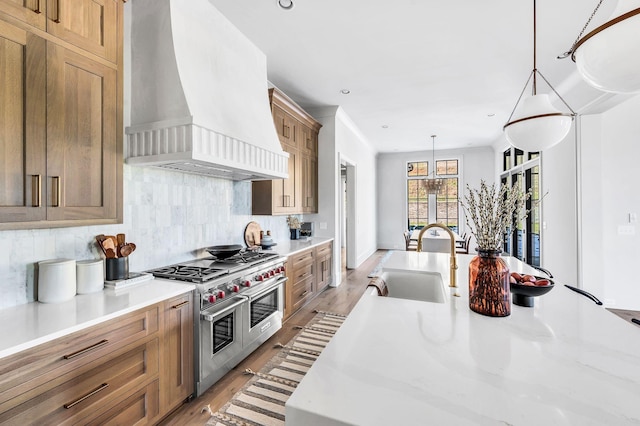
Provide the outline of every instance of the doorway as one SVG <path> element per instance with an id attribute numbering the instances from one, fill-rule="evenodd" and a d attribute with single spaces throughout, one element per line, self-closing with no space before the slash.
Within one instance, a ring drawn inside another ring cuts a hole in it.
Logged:
<path id="1" fill-rule="evenodd" d="M 356 215 L 355 191 L 356 173 L 356 166 L 341 156 L 340 167 L 340 198 L 339 202 L 340 220 L 340 248 L 341 260 L 340 265 L 341 277 L 341 281 L 346 278 L 347 269 L 352 269 L 356 263 L 356 223 L 355 219 Z"/>

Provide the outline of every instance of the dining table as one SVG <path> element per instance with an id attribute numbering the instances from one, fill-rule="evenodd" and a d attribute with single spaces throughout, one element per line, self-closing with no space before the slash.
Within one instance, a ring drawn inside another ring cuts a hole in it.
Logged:
<path id="1" fill-rule="evenodd" d="M 429 252 L 439 252 L 450 253 L 450 237 L 448 233 L 442 229 L 432 228 L 424 232 L 422 239 L 422 251 Z M 411 232 L 410 239 L 414 241 L 418 241 L 418 237 L 422 229 L 416 229 Z M 456 244 L 464 243 L 464 239 L 455 232 L 452 231 L 455 238 Z"/>

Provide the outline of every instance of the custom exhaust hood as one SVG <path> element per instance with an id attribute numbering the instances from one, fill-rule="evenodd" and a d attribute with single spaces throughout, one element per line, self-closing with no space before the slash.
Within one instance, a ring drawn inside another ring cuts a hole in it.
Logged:
<path id="1" fill-rule="evenodd" d="M 288 154 L 282 150 L 275 128 L 269 105 L 265 55 L 236 28 L 207 0 L 137 0 L 132 3 L 131 50 L 131 125 L 126 130 L 127 135 L 126 162 L 132 165 L 151 166 L 236 180 L 258 180 L 284 178 L 288 176 Z"/>

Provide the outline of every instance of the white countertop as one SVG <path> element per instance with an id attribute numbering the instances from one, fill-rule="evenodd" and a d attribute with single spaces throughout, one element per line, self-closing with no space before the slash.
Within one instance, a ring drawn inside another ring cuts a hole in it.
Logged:
<path id="1" fill-rule="evenodd" d="M 278 241 L 276 246 L 272 247 L 271 251 L 272 250 L 283 256 L 288 256 L 301 251 L 333 240 L 333 238 L 321 237 L 311 237 L 306 240 L 290 240 Z"/>
<path id="2" fill-rule="evenodd" d="M 106 288 L 102 291 L 90 294 L 78 295 L 66 302 L 50 304 L 34 302 L 0 310 L 0 359 L 18 352 L 103 322 L 116 317 L 185 293 L 194 289 L 193 285 L 162 279 L 153 279 L 128 288 L 115 290 Z"/>
<path id="3" fill-rule="evenodd" d="M 611 425 L 640 423 L 640 329 L 556 282 L 556 288 L 535 300 L 535 307 L 528 308 L 512 305 L 511 316 L 495 319 L 477 314 L 468 308 L 468 264 L 473 255 L 458 255 L 458 281 L 460 297 L 449 296 L 447 302 L 442 304 L 373 296 L 366 292 L 286 404 L 287 425 L 425 425 L 504 424 L 523 425 Z M 449 255 L 437 253 L 394 252 L 382 268 L 442 271 L 444 283 L 448 284 Z M 506 258 L 512 271 L 536 272 L 516 259 Z"/>

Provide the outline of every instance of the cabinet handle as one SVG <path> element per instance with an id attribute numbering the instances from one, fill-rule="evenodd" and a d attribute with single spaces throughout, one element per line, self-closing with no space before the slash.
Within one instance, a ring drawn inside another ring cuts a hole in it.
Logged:
<path id="1" fill-rule="evenodd" d="M 56 185 L 55 183 L 56 192 L 55 201 L 52 205 L 52 207 L 60 207 L 60 201 L 61 195 L 60 197 L 61 191 L 61 180 L 59 176 L 55 176 L 51 178 L 55 181 Z"/>
<path id="2" fill-rule="evenodd" d="M 88 352 L 103 346 L 109 343 L 108 339 L 104 339 L 99 342 L 90 346 L 70 354 L 66 355 L 63 356 L 64 359 L 71 359 L 82 355 Z"/>
<path id="3" fill-rule="evenodd" d="M 184 306 L 189 304 L 189 301 L 184 301 L 180 303 L 171 307 L 171 309 L 179 309 Z"/>
<path id="4" fill-rule="evenodd" d="M 32 175 L 32 207 L 41 207 L 41 196 L 42 192 L 41 181 L 41 175 Z"/>
<path id="5" fill-rule="evenodd" d="M 59 23 L 60 23 L 60 0 L 57 0 L 56 3 L 56 19 L 52 22 Z"/>
<path id="6" fill-rule="evenodd" d="M 108 383 L 104 383 L 99 386 L 85 395 L 74 401 L 70 403 L 66 404 L 63 405 L 65 409 L 69 409 L 81 402 L 92 396 L 105 389 L 109 386 Z"/>
<path id="7" fill-rule="evenodd" d="M 40 0 L 37 0 L 36 4 L 36 8 L 33 11 L 34 13 L 39 14 L 41 13 L 40 6 Z"/>
<path id="8" fill-rule="evenodd" d="M 308 292 L 309 291 L 304 291 L 300 296 L 302 297 L 306 295 Z"/>

